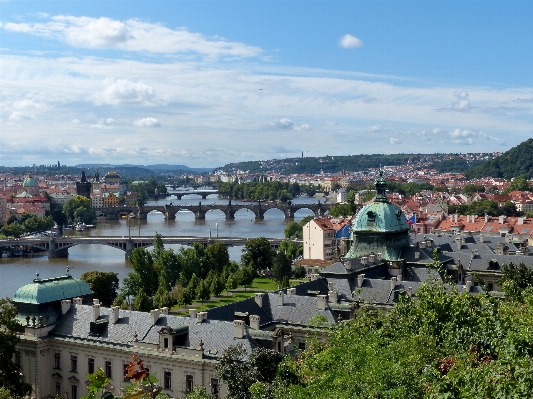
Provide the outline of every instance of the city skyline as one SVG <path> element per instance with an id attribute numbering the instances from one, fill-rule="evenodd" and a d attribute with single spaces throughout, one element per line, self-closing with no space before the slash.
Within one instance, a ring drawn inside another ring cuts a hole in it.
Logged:
<path id="1" fill-rule="evenodd" d="M 467 1 L 445 2 L 382 1 L 378 2 L 241 2 L 223 1 L 185 2 L 124 2 L 8 1 L 0 1 L 0 49 L 2 56 L 0 75 L 0 164 L 8 166 L 60 163 L 71 165 L 81 163 L 183 164 L 192 167 L 217 167 L 232 162 L 305 156 L 342 155 L 373 153 L 489 152 L 504 151 L 533 136 L 533 76 L 529 73 L 533 54 L 533 31 L 529 25 L 533 15 L 533 3 L 520 1 L 484 2 Z"/>

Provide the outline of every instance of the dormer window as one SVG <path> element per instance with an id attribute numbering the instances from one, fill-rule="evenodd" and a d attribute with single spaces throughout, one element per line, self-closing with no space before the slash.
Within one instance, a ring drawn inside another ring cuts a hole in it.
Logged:
<path id="1" fill-rule="evenodd" d="M 373 211 L 368 211 L 367 214 L 367 224 L 370 225 L 374 225 L 375 221 L 376 215 Z"/>

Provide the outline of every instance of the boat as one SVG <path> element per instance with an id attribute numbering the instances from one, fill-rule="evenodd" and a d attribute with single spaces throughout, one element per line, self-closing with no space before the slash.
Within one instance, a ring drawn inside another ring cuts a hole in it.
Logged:
<path id="1" fill-rule="evenodd" d="M 76 231 L 84 231 L 85 229 L 86 228 L 84 224 L 78 223 L 76 226 Z"/>

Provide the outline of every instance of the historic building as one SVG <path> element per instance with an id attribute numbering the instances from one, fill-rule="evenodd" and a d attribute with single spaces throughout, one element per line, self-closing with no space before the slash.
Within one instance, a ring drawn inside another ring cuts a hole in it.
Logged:
<path id="1" fill-rule="evenodd" d="M 91 193 L 91 183 L 87 181 L 87 179 L 84 171 L 82 171 L 81 181 L 77 182 L 76 183 L 76 193 L 77 195 L 87 197 L 85 198 L 90 199 Z"/>

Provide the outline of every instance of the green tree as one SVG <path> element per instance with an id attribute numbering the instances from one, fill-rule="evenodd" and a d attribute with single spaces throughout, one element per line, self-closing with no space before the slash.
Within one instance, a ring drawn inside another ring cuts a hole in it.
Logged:
<path id="1" fill-rule="evenodd" d="M 283 240 L 280 244 L 279 251 L 284 253 L 285 255 L 291 259 L 294 259 L 303 254 L 303 245 L 290 240 Z"/>
<path id="2" fill-rule="evenodd" d="M 207 246 L 206 251 L 212 265 L 211 269 L 216 271 L 217 273 L 221 273 L 224 267 L 229 263 L 230 259 L 227 247 L 221 242 L 217 242 Z"/>
<path id="3" fill-rule="evenodd" d="M 228 278 L 225 285 L 228 295 L 229 293 L 229 292 L 237 288 L 238 286 L 238 279 L 236 279 L 234 274 L 233 274 L 228 277 Z"/>
<path id="4" fill-rule="evenodd" d="M 293 270 L 293 277 L 297 279 L 300 279 L 306 277 L 306 269 L 302 266 L 296 266 Z"/>
<path id="5" fill-rule="evenodd" d="M 20 329 L 15 319 L 18 311 L 12 301 L 8 298 L 4 298 L 0 300 L 0 387 L 6 390 L 10 396 L 16 398 L 23 397 L 27 394 L 31 393 L 32 389 L 30 385 L 23 382 L 20 373 L 20 366 L 13 361 L 16 351 L 16 345 L 20 340 L 16 333 Z"/>
<path id="6" fill-rule="evenodd" d="M 284 229 L 284 237 L 288 239 L 294 238 L 297 239 L 302 239 L 303 237 L 303 230 L 301 225 L 297 222 L 292 221 L 288 223 L 287 224 Z"/>
<path id="7" fill-rule="evenodd" d="M 271 268 L 275 252 L 270 246 L 269 241 L 264 237 L 260 237 L 256 238 L 252 238 L 247 240 L 242 251 L 241 262 L 242 266 L 252 266 L 257 271 L 269 269 Z"/>
<path id="8" fill-rule="evenodd" d="M 153 309 L 153 306 L 152 299 L 146 295 L 143 289 L 141 288 L 135 297 L 135 298 L 132 305 L 133 309 L 134 310 L 144 312 L 148 312 Z"/>
<path id="9" fill-rule="evenodd" d="M 63 213 L 67 219 L 70 223 L 79 222 L 88 223 L 88 224 L 93 222 L 95 218 L 95 214 L 91 207 L 90 200 L 83 196 L 78 195 L 73 198 L 69 200 L 64 204 L 62 209 Z"/>
<path id="10" fill-rule="evenodd" d="M 249 357 L 243 345 L 239 344 L 225 350 L 223 354 L 215 368 L 219 376 L 226 384 L 228 388 L 227 399 L 252 399 L 253 396 L 250 390 L 253 384 L 260 383 L 264 389 L 266 385 L 272 384 L 275 380 L 278 366 L 283 358 L 278 352 L 260 347 L 254 349 Z M 268 388 L 262 391 L 270 391 Z"/>
<path id="11" fill-rule="evenodd" d="M 502 276 L 500 282 L 506 296 L 518 302 L 523 302 L 522 294 L 526 288 L 533 287 L 533 270 L 527 266 L 522 262 L 516 265 L 512 262 L 510 262 L 501 266 L 501 274 Z"/>
<path id="12" fill-rule="evenodd" d="M 139 277 L 136 281 L 147 295 L 151 297 L 155 294 L 159 285 L 159 278 L 157 270 L 154 267 L 154 263 L 152 255 L 149 251 L 144 248 L 134 248 L 129 259 L 134 272 Z"/>
<path id="13" fill-rule="evenodd" d="M 526 178 L 521 176 L 522 177 L 517 177 L 512 180 L 509 187 L 504 191 L 507 193 L 514 191 L 531 191 L 531 187 L 529 182 Z"/>
<path id="14" fill-rule="evenodd" d="M 209 300 L 211 295 L 210 288 L 210 284 L 207 283 L 206 280 L 201 280 L 196 289 L 196 298 L 200 300 L 203 304 L 203 302 Z"/>
<path id="15" fill-rule="evenodd" d="M 110 307 L 117 296 L 118 295 L 119 283 L 118 273 L 112 272 L 89 271 L 84 273 L 80 277 L 80 279 L 88 283 L 92 292 L 94 293 L 94 297 L 99 299 L 103 306 Z"/>
<path id="16" fill-rule="evenodd" d="M 225 287 L 224 282 L 221 276 L 220 275 L 216 275 L 212 278 L 210 286 L 210 291 L 212 295 L 217 297 L 221 294 Z"/>
<path id="17" fill-rule="evenodd" d="M 11 237 L 18 238 L 22 236 L 23 233 L 24 235 L 24 230 L 22 226 L 21 226 L 17 223 L 12 223 L 10 224 L 2 227 L 2 233 L 7 237 Z"/>
<path id="18" fill-rule="evenodd" d="M 280 285 L 285 277 L 290 277 L 292 273 L 292 262 L 290 258 L 284 253 L 280 251 L 275 257 L 272 270 L 272 275 L 275 281 Z"/>

